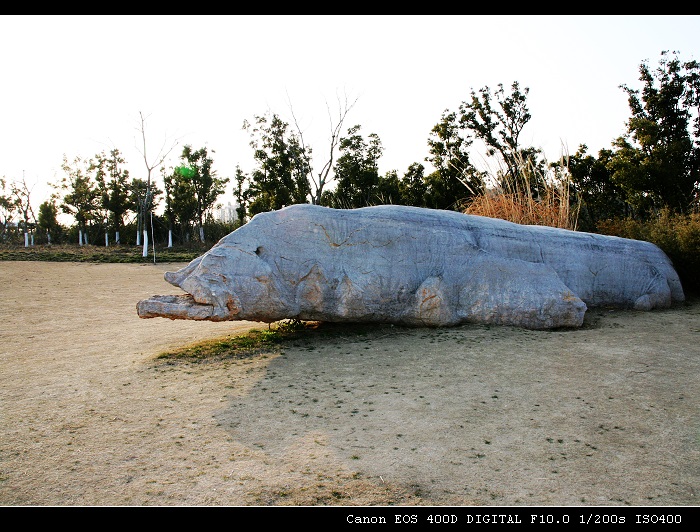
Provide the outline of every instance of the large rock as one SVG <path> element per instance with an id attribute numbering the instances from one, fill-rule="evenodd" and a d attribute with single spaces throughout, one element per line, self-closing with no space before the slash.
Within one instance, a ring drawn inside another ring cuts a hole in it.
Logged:
<path id="1" fill-rule="evenodd" d="M 385 322 L 421 326 L 448 326 L 466 322 L 512 325 L 536 329 L 581 326 L 587 306 L 606 305 L 644 310 L 669 306 L 684 299 L 682 287 L 669 258 L 656 246 L 647 242 L 539 226 L 524 226 L 501 220 L 447 211 L 388 205 L 341 211 L 312 205 L 295 205 L 277 211 L 259 214 L 178 272 L 166 272 L 165 279 L 188 294 L 157 296 L 139 302 L 136 309 L 142 319 L 160 316 L 173 319 L 274 321 L 289 319 L 336 322 Z"/>

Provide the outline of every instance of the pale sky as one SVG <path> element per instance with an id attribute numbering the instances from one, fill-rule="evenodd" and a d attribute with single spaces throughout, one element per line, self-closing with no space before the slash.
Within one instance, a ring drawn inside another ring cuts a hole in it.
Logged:
<path id="1" fill-rule="evenodd" d="M 644 59 L 655 68 L 663 50 L 677 50 L 681 60 L 700 60 L 700 15 L 645 16 L 447 15 L 227 15 L 175 16 L 104 15 L 26 16 L 0 15 L 0 175 L 9 182 L 27 180 L 35 209 L 54 190 L 47 184 L 60 182 L 62 156 L 87 158 L 118 147 L 132 177 L 146 178 L 146 166 L 140 151 L 139 111 L 148 117 L 146 128 L 149 163 L 155 159 L 162 145 L 178 144 L 165 164 L 176 165 L 183 145 L 208 149 L 219 177 L 233 177 L 237 164 L 247 174 L 253 170 L 252 150 L 242 122 L 271 111 L 293 126 L 290 102 L 308 143 L 313 147 L 317 172 L 325 161 L 330 130 L 328 108 L 337 114 L 339 97 L 357 101 L 345 121 L 346 128 L 359 123 L 364 137 L 376 132 L 384 148 L 379 173 L 396 169 L 401 177 L 412 162 L 424 163 L 430 131 L 445 110 L 456 111 L 472 90 L 516 82 L 530 90 L 527 100 L 532 117 L 521 137 L 522 144 L 543 149 L 548 160 L 556 160 L 565 152 L 573 154 L 582 142 L 594 156 L 624 132 L 630 109 L 621 84 L 640 89 L 639 66 Z M 229 194 L 218 199 L 224 204 L 234 198 Z"/>

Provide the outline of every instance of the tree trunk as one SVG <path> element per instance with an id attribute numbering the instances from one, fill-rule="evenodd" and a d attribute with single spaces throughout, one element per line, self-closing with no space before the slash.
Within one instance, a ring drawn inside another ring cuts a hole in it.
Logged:
<path id="1" fill-rule="evenodd" d="M 28 232 L 25 231 L 24 233 L 24 237 L 25 245 L 24 247 L 29 247 L 29 237 Z"/>
<path id="2" fill-rule="evenodd" d="M 115 242 L 116 244 L 120 244 L 120 233 L 121 232 L 117 231 L 115 233 Z"/>
<path id="3" fill-rule="evenodd" d="M 172 240 L 172 229 L 169 229 L 168 236 L 168 248 L 172 248 L 173 247 Z"/>
<path id="4" fill-rule="evenodd" d="M 106 230 L 105 235 L 105 247 L 109 247 L 109 240 L 108 233 Z"/>
<path id="5" fill-rule="evenodd" d="M 203 243 L 205 242 L 204 229 L 202 224 L 200 224 L 199 229 L 199 230 L 200 241 Z"/>
<path id="6" fill-rule="evenodd" d="M 147 258 L 148 254 L 148 233 L 146 229 L 144 229 L 143 232 L 143 251 L 142 256 Z"/>
<path id="7" fill-rule="evenodd" d="M 83 244 L 83 238 L 82 229 L 79 229 L 78 234 L 79 232 L 79 246 L 82 246 Z"/>

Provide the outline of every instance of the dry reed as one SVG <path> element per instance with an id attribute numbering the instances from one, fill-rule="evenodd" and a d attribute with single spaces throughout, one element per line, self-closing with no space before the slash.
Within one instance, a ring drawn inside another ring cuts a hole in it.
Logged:
<path id="1" fill-rule="evenodd" d="M 462 210 L 466 213 L 502 219 L 525 225 L 542 225 L 573 230 L 577 229 L 579 207 L 578 203 L 572 204 L 570 180 L 566 160 L 563 156 L 560 164 L 549 173 L 544 174 L 528 160 L 518 160 L 520 181 L 506 178 L 507 172 L 496 172 L 496 177 L 492 177 L 492 184 L 482 193 L 475 196 L 466 202 Z M 532 186 L 535 179 L 539 186 Z"/>

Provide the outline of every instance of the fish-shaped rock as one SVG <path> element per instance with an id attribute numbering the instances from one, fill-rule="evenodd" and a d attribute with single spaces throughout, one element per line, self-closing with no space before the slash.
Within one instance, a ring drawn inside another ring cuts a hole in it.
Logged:
<path id="1" fill-rule="evenodd" d="M 647 242 L 541 226 L 525 226 L 502 220 L 450 211 L 390 205 L 345 210 L 302 204 L 256 215 L 249 222 L 223 238 L 207 252 L 178 271 L 165 273 L 166 280 L 187 294 L 154 296 L 137 303 L 139 317 L 221 321 L 240 320 L 271 322 L 287 319 L 334 322 L 380 322 L 419 326 L 449 326 L 467 322 L 518 326 L 535 329 L 581 326 L 588 306 L 611 306 L 644 310 L 666 307 L 685 299 L 681 284 L 670 260 L 657 246 Z"/>

